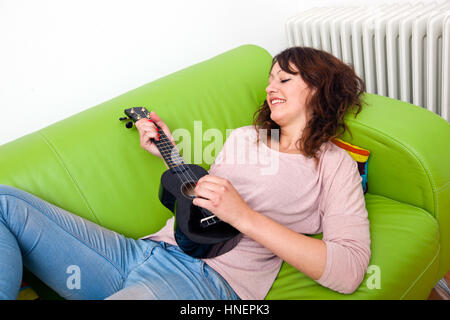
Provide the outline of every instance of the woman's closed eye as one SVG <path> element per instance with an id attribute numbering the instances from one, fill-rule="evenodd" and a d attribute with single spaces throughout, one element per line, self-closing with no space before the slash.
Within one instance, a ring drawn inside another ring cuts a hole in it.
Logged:
<path id="1" fill-rule="evenodd" d="M 282 82 L 280 83 L 284 83 L 290 80 L 291 79 L 285 79 L 280 81 Z"/>

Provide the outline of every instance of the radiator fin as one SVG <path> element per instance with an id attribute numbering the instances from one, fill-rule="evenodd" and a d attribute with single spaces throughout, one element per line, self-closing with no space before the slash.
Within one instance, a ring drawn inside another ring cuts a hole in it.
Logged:
<path id="1" fill-rule="evenodd" d="M 439 115 L 450 122 L 450 1 L 406 4 L 389 4 L 366 6 L 317 7 L 300 13 L 288 19 L 285 25 L 289 47 L 300 46 L 311 47 L 329 52 L 354 67 L 356 74 L 365 81 L 367 92 L 390 97 L 423 107 Z"/>

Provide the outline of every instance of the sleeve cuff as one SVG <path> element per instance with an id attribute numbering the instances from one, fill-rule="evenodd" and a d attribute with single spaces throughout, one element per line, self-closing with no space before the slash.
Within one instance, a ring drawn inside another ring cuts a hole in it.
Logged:
<path id="1" fill-rule="evenodd" d="M 328 281 L 332 268 L 332 252 L 331 247 L 334 245 L 328 241 L 324 241 L 326 245 L 326 262 L 324 270 L 321 276 L 316 282 L 322 285 L 322 286 L 326 286 L 330 282 Z"/>

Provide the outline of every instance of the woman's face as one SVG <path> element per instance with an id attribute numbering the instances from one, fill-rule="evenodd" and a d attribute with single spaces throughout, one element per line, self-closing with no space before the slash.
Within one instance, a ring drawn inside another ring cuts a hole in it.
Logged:
<path id="1" fill-rule="evenodd" d="M 306 100 L 310 92 L 310 90 L 299 74 L 293 75 L 282 70 L 277 61 L 274 65 L 269 76 L 269 84 L 266 88 L 267 96 L 267 101 L 271 111 L 270 118 L 282 127 L 295 122 L 301 123 L 305 121 L 307 114 L 305 107 Z"/>

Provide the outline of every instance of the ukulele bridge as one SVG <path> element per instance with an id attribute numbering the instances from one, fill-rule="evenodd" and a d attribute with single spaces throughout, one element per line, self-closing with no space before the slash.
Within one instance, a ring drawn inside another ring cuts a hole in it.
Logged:
<path id="1" fill-rule="evenodd" d="M 217 218 L 213 213 L 212 215 L 209 211 L 208 210 L 208 214 L 211 214 L 211 215 L 210 215 L 206 217 L 201 219 L 200 222 L 200 226 L 204 228 L 214 225 L 221 221 L 219 218 Z M 205 211 L 203 210 L 202 210 L 203 212 Z"/>

